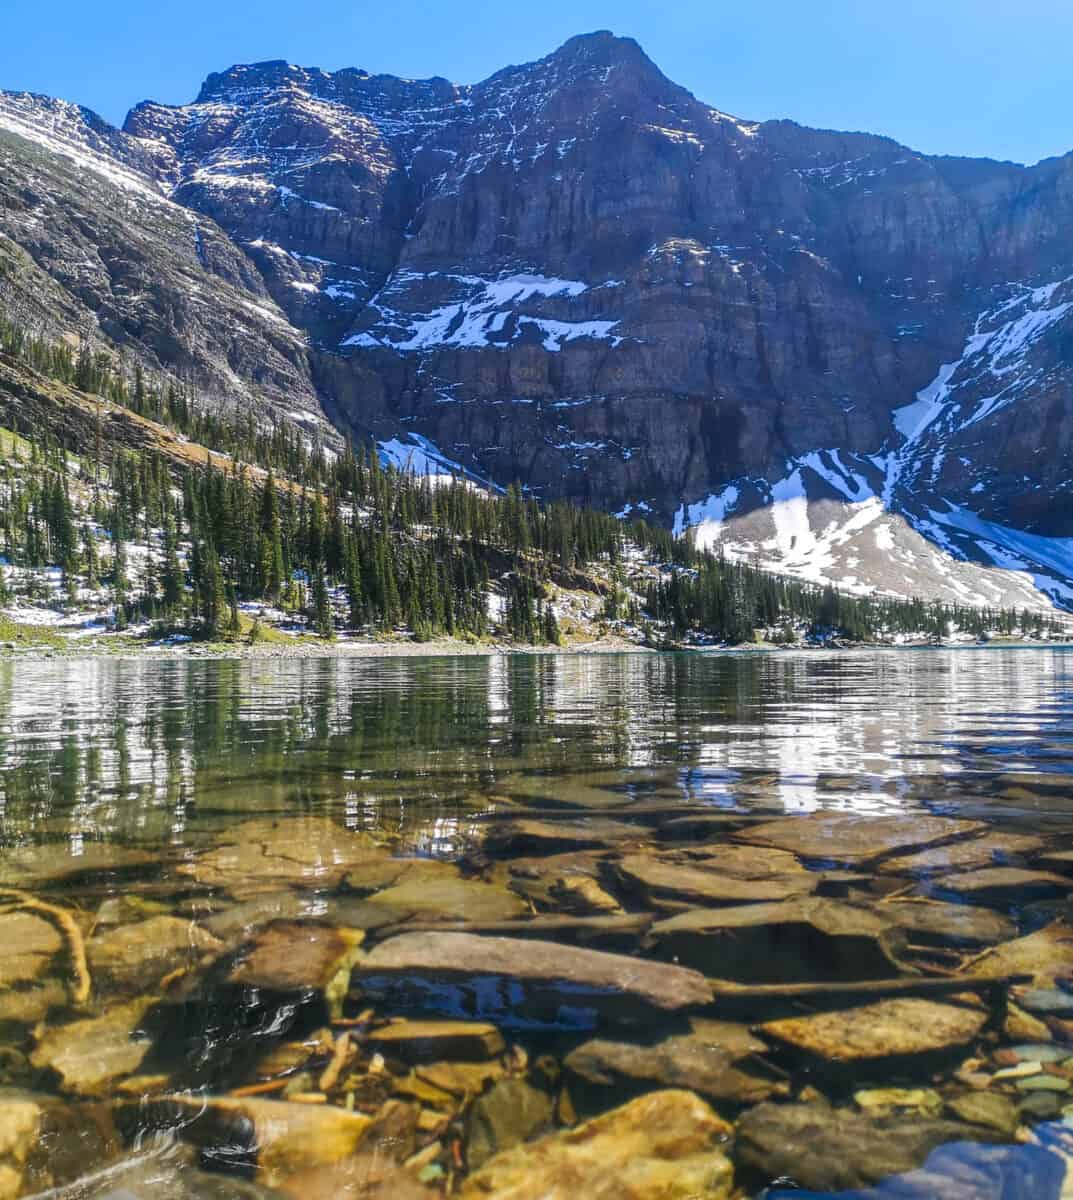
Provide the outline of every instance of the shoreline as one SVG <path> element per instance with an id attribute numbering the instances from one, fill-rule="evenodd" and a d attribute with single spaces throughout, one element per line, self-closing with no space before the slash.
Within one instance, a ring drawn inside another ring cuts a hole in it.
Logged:
<path id="1" fill-rule="evenodd" d="M 733 655 L 864 653 L 891 651 L 1073 648 L 1073 641 L 1043 640 L 1002 640 L 953 642 L 859 643 L 831 645 L 778 645 L 774 644 L 712 645 L 679 645 L 657 649 L 614 635 L 559 646 L 500 643 L 474 644 L 452 639 L 438 639 L 426 642 L 337 640 L 332 642 L 298 641 L 290 644 L 275 642 L 246 644 L 185 642 L 180 644 L 142 643 L 80 645 L 77 639 L 61 645 L 50 643 L 0 648 L 0 663 L 55 661 L 252 661 L 337 658 L 361 659 L 536 656 L 593 657 L 622 654 L 660 655 L 664 654 Z"/>

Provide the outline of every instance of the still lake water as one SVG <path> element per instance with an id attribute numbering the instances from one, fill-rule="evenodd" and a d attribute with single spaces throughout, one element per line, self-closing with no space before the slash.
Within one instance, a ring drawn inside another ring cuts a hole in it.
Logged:
<path id="1" fill-rule="evenodd" d="M 782 813 L 828 808 L 875 812 L 927 809 L 1073 827 L 1073 648 L 990 648 L 847 653 L 478 657 L 179 662 L 66 661 L 0 664 L 0 838 L 5 845 L 43 838 L 54 840 L 114 839 L 150 846 L 192 844 L 243 817 L 292 812 L 324 813 L 352 828 L 401 832 L 419 852 L 448 856 L 464 843 L 470 817 L 503 800 L 531 808 L 627 811 L 634 806 L 751 808 Z"/>
<path id="2" fill-rule="evenodd" d="M 453 861 L 479 855 L 485 831 L 506 815 L 552 819 L 605 818 L 636 823 L 650 840 L 676 816 L 756 819 L 832 809 L 867 816 L 916 813 L 982 820 L 1005 834 L 1043 834 L 1052 848 L 1068 847 L 1073 827 L 1073 648 L 991 647 L 863 652 L 198 661 L 51 660 L 0 664 L 0 880 L 11 886 L 14 863 L 33 889 L 79 913 L 87 935 L 163 912 L 189 920 L 233 904 L 244 922 L 260 901 L 257 870 L 207 882 L 189 870 L 245 821 L 313 819 L 376 838 L 398 857 Z M 0 1021 L 0 1086 L 48 1088 L 55 1075 L 11 1072 L 10 1062 L 31 1061 L 32 1036 Z M 96 984 L 96 1012 L 129 1000 L 130 988 L 108 995 L 107 971 Z M 139 1177 L 134 1195 L 186 1196 L 175 1179 L 156 1191 Z M 63 1183 L 69 1175 L 30 1172 L 23 1186 Z M 115 910 L 116 900 L 135 895 L 153 908 Z M 80 875 L 69 871 L 82 857 L 104 865 Z M 113 849 L 129 856 L 109 875 L 107 854 Z M 1046 919 L 1037 915 L 1019 927 L 1028 933 Z"/>

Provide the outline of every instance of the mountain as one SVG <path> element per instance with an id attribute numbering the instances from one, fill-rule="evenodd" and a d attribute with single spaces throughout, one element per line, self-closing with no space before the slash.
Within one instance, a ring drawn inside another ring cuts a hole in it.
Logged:
<path id="1" fill-rule="evenodd" d="M 921 155 L 880 136 L 806 129 L 789 121 L 750 122 L 713 109 L 667 79 L 633 41 L 602 32 L 573 39 L 542 61 L 506 69 L 474 86 L 261 62 L 210 75 L 193 105 L 138 104 L 118 131 L 81 107 L 39 97 L 0 93 L 0 263 L 7 263 L 0 304 L 192 382 L 210 403 L 244 404 L 331 441 L 333 428 L 379 441 L 397 460 L 457 466 L 478 478 L 659 520 L 737 557 L 843 587 L 984 603 L 1073 602 L 1073 491 L 1067 466 L 1073 419 L 1073 155 L 1032 166 Z"/>

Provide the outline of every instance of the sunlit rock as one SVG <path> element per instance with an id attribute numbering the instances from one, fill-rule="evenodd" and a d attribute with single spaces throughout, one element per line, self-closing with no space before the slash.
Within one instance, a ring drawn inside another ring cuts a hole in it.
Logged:
<path id="1" fill-rule="evenodd" d="M 819 1058 L 834 1062 L 845 1063 L 950 1051 L 970 1044 L 981 1033 L 990 1016 L 984 1008 L 961 1006 L 914 998 L 884 1000 L 857 1008 L 768 1022 L 759 1028 L 763 1035 Z"/>
<path id="2" fill-rule="evenodd" d="M 733 1193 L 733 1171 L 723 1147 L 732 1130 L 699 1098 L 686 1091 L 657 1091 L 644 1096 L 577 1127 L 501 1153 L 465 1181 L 460 1194 L 464 1200 L 495 1196 L 511 1200 L 546 1200 L 550 1197 L 583 1197 L 587 1200 L 723 1200 Z"/>

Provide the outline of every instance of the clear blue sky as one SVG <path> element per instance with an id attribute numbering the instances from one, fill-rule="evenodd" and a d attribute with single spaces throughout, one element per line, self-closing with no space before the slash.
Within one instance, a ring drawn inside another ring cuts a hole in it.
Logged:
<path id="1" fill-rule="evenodd" d="M 205 75 L 233 64 L 275 58 L 332 69 L 348 66 L 415 77 L 441 74 L 462 83 L 478 81 L 502 66 L 540 57 L 574 34 L 604 28 L 636 38 L 668 75 L 723 111 L 754 119 L 786 116 L 812 126 L 881 132 L 926 152 L 988 156 L 1030 162 L 1073 149 L 1070 54 L 1073 47 L 1072 0 L 569 0 L 410 0 L 396 3 L 325 0 L 0 0 L 0 88 L 39 91 L 79 101 L 117 123 L 132 104 L 147 97 L 177 104 L 192 99 Z"/>

